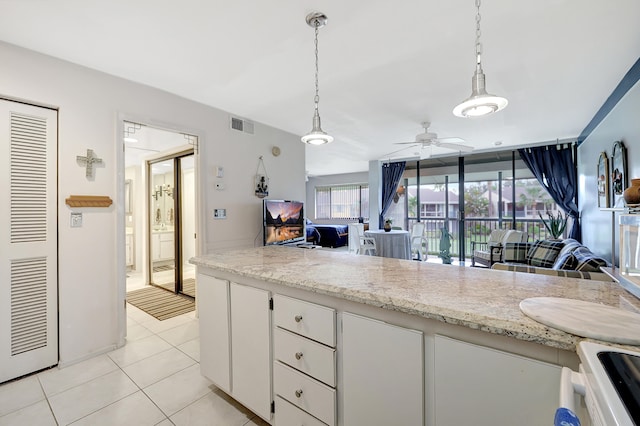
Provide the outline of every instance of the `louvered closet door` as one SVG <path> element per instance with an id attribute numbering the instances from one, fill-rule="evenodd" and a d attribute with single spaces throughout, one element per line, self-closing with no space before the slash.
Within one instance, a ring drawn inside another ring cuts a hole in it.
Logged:
<path id="1" fill-rule="evenodd" d="M 3 200 L 0 204 L 0 383 L 58 363 L 57 302 L 57 138 L 57 111 L 31 106 L 0 99 L 0 187 Z"/>

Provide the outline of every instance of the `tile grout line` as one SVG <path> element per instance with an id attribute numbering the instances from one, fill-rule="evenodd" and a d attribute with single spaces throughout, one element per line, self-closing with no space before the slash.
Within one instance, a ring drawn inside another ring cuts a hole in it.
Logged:
<path id="1" fill-rule="evenodd" d="M 46 392 L 45 391 L 44 387 L 40 379 L 39 374 L 36 374 L 36 378 L 44 396 L 44 399 L 46 402 L 50 412 L 57 426 L 58 425 L 59 425 L 58 419 L 56 417 Z"/>

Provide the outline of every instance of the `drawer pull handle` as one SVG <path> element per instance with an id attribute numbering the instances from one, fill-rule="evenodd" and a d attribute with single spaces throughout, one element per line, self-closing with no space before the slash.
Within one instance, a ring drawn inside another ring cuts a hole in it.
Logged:
<path id="1" fill-rule="evenodd" d="M 296 315 L 294 318 L 295 322 L 299 323 L 300 322 L 301 322 L 303 317 L 300 315 Z"/>
<path id="2" fill-rule="evenodd" d="M 303 390 L 301 389 L 295 391 L 295 395 L 298 399 L 299 398 L 302 396 L 303 392 Z"/>
<path id="3" fill-rule="evenodd" d="M 295 354 L 295 358 L 298 360 L 299 360 L 303 357 L 303 353 L 302 352 L 298 352 Z"/>

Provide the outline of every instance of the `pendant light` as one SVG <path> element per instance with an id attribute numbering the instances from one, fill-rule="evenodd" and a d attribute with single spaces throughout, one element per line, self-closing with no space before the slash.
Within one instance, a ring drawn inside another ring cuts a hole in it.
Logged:
<path id="1" fill-rule="evenodd" d="M 470 97 L 453 109 L 453 115 L 460 117 L 481 117 L 504 109 L 508 103 L 507 99 L 487 93 L 485 86 L 485 77 L 481 63 L 482 45 L 480 41 L 481 32 L 480 27 L 481 16 L 480 15 L 480 0 L 476 0 L 475 4 L 477 9 L 476 20 L 476 42 L 475 46 L 476 54 L 476 69 L 472 81 L 472 93 Z"/>
<path id="2" fill-rule="evenodd" d="M 319 100 L 318 69 L 318 29 L 327 24 L 327 16 L 319 12 L 313 12 L 306 16 L 306 23 L 315 30 L 315 96 L 314 98 L 315 108 L 312 125 L 312 130 L 301 138 L 301 141 L 307 144 L 316 145 L 320 145 L 329 143 L 333 141 L 333 137 L 326 133 L 321 128 L 321 124 L 318 109 Z"/>

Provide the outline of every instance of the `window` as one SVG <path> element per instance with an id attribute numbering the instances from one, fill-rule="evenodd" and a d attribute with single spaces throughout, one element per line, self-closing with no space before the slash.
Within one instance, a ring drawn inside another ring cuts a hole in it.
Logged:
<path id="1" fill-rule="evenodd" d="M 316 187 L 316 207 L 315 217 L 318 219 L 356 219 L 360 217 L 368 219 L 369 205 L 369 189 L 367 184 L 351 184 L 349 185 L 340 185 Z"/>

